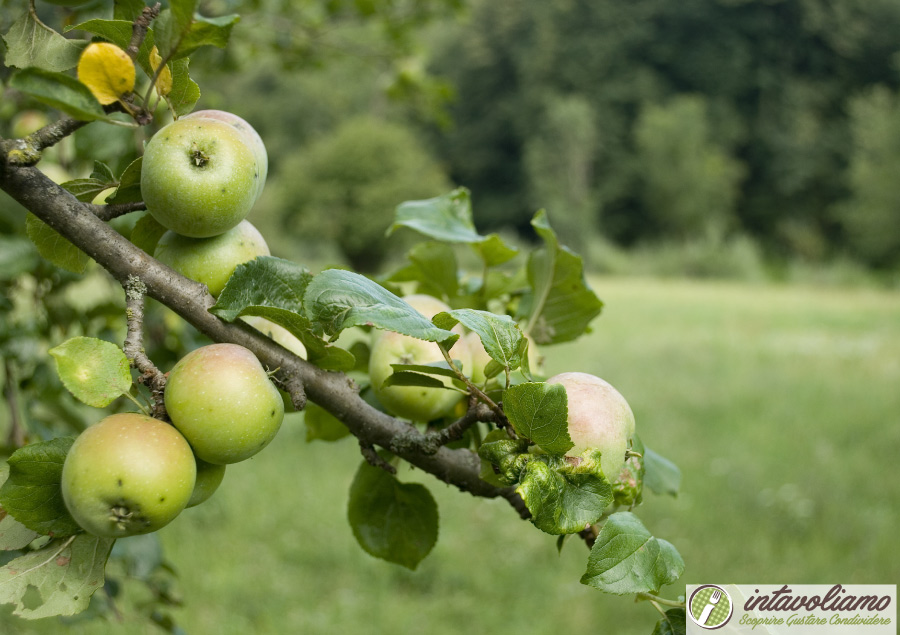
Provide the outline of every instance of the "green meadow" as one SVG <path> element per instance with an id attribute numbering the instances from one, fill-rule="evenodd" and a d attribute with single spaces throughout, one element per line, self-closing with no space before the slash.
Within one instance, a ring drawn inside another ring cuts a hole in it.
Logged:
<path id="1" fill-rule="evenodd" d="M 653 534 L 673 542 L 687 562 L 683 579 L 662 592 L 672 599 L 684 592 L 684 582 L 897 583 L 900 564 L 896 543 L 900 521 L 900 295 L 884 291 L 757 286 L 723 283 L 596 278 L 591 283 L 606 305 L 591 335 L 580 341 L 544 349 L 549 373 L 576 369 L 600 375 L 615 385 L 631 403 L 643 443 L 676 462 L 683 471 L 682 491 L 676 499 L 648 494 L 636 512 Z M 354 440 L 306 443 L 301 415 L 292 415 L 273 444 L 255 459 L 230 467 L 220 490 L 208 503 L 187 511 L 160 533 L 167 559 L 179 574 L 178 591 L 186 606 L 173 612 L 180 626 L 190 634 L 507 633 L 600 632 L 598 624 L 610 625 L 602 632 L 649 635 L 658 616 L 652 606 L 604 595 L 579 583 L 589 553 L 582 542 L 571 539 L 557 555 L 555 540 L 522 521 L 505 502 L 474 499 L 411 470 L 400 471 L 400 479 L 425 482 L 438 501 L 442 520 L 438 545 L 414 573 L 370 557 L 357 546 L 345 518 L 346 493 L 361 455 Z M 122 622 L 23 622 L 3 612 L 0 628 L 3 633 L 152 633 L 161 631 L 123 615 Z"/>

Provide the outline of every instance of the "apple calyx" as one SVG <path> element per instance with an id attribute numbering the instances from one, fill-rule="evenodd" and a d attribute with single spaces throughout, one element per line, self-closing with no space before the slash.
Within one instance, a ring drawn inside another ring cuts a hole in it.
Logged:
<path id="1" fill-rule="evenodd" d="M 210 159 L 208 155 L 202 150 L 201 150 L 196 142 L 193 142 L 191 148 L 191 158 L 194 165 L 201 168 L 208 164 Z"/>

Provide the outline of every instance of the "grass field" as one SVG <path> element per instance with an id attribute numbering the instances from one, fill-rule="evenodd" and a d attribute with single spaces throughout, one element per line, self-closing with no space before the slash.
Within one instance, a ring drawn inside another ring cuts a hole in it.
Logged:
<path id="1" fill-rule="evenodd" d="M 676 499 L 648 495 L 637 513 L 653 533 L 674 543 L 688 564 L 682 581 L 663 592 L 671 598 L 684 591 L 684 582 L 898 583 L 900 556 L 895 548 L 900 509 L 897 456 L 900 451 L 900 296 L 886 292 L 812 289 L 624 279 L 596 279 L 593 287 L 608 305 L 588 339 L 545 350 L 550 371 L 581 370 L 604 376 L 630 400 L 644 443 L 680 464 L 684 475 L 682 494 Z M 440 504 L 442 523 L 439 545 L 414 573 L 368 557 L 358 548 L 345 521 L 346 492 L 360 456 L 354 441 L 305 444 L 301 420 L 294 418 L 285 427 L 274 444 L 257 458 L 230 468 L 220 492 L 205 505 L 188 511 L 160 533 L 168 558 L 178 570 L 185 606 L 175 616 L 190 634 L 303 633 L 548 633 L 571 632 L 650 634 L 657 616 L 652 608 L 602 594 L 579 584 L 588 550 L 572 540 L 558 557 L 553 539 L 520 520 L 505 503 L 477 500 L 415 473 L 403 472 L 400 478 L 426 481 Z M 66 633 L 158 633 L 129 621 L 124 624 L 68 624 Z M 0 616 L 3 633 L 58 633 L 59 622 L 32 624 Z"/>

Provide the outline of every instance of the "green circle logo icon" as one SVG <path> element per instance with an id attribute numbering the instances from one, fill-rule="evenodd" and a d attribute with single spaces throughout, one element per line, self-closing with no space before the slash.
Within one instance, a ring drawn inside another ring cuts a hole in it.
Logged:
<path id="1" fill-rule="evenodd" d="M 725 589 L 716 585 L 703 585 L 694 590 L 690 598 L 689 607 L 689 614 L 693 622 L 702 628 L 712 630 L 724 626 L 730 619 L 733 613 L 733 603 L 731 597 Z"/>

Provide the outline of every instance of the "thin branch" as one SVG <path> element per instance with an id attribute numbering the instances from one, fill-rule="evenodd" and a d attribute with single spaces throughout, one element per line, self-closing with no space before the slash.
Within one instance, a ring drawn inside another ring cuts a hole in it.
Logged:
<path id="1" fill-rule="evenodd" d="M 383 469 L 394 476 L 397 471 L 396 467 L 391 464 L 378 454 L 373 445 L 367 443 L 363 440 L 359 439 L 360 450 L 363 456 L 370 465 Z"/>
<path id="2" fill-rule="evenodd" d="M 279 377 L 274 377 L 291 398 L 291 403 L 297 411 L 301 411 L 306 407 L 307 399 L 303 383 L 298 376 L 290 376 L 285 378 Z"/>
<path id="3" fill-rule="evenodd" d="M 98 205 L 90 203 L 90 207 L 95 216 L 104 221 L 109 221 L 129 213 L 146 210 L 146 204 L 142 201 L 137 202 L 131 202 L 127 203 Z"/>
<path id="4" fill-rule="evenodd" d="M 56 144 L 90 122 L 64 118 L 47 125 L 21 139 L 7 139 L 0 142 L 0 150 L 10 165 L 19 166 L 31 166 L 36 164 L 40 161 L 43 150 Z"/>
<path id="5" fill-rule="evenodd" d="M 680 602 L 673 600 L 669 600 L 665 598 L 645 592 L 637 593 L 637 597 L 656 603 L 667 606 L 678 608 L 685 608 L 686 606 L 685 602 Z"/>
<path id="6" fill-rule="evenodd" d="M 160 3 L 156 3 L 153 7 L 144 7 L 141 15 L 136 18 L 133 24 L 131 41 L 125 51 L 133 61 L 136 61 L 141 46 L 152 22 L 159 14 L 161 7 Z"/>
<path id="7" fill-rule="evenodd" d="M 139 277 L 133 275 L 129 275 L 124 285 L 126 301 L 127 333 L 124 344 L 124 351 L 131 365 L 141 373 L 138 382 L 145 384 L 150 390 L 153 402 L 151 415 L 157 419 L 168 420 L 164 402 L 164 390 L 166 382 L 166 377 L 153 363 L 146 354 L 143 343 L 143 324 L 146 287 Z"/>
<path id="8" fill-rule="evenodd" d="M 420 448 L 423 453 L 434 453 L 440 447 L 462 439 L 466 431 L 480 421 L 491 422 L 496 420 L 496 413 L 486 404 L 477 400 L 476 396 L 470 396 L 470 402 L 466 413 L 457 420 L 440 430 L 425 433 L 425 443 Z"/>

